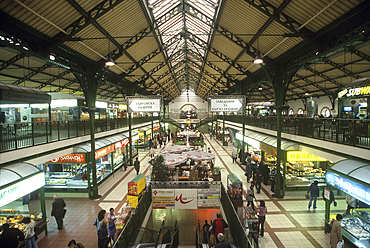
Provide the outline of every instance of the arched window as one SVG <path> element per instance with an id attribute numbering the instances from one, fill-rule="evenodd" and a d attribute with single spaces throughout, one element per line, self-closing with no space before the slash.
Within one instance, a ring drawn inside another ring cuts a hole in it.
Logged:
<path id="1" fill-rule="evenodd" d="M 320 114 L 326 118 L 330 117 L 331 115 L 331 110 L 327 107 L 323 107 L 321 110 Z"/>
<path id="2" fill-rule="evenodd" d="M 300 115 L 304 115 L 304 110 L 301 108 L 300 107 L 297 111 L 297 114 Z"/>
<path id="3" fill-rule="evenodd" d="M 290 116 L 294 116 L 294 111 L 291 107 L 288 112 L 289 117 Z"/>

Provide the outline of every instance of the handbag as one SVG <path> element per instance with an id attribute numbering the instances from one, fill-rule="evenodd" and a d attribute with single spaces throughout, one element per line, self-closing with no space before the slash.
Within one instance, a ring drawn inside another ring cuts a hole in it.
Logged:
<path id="1" fill-rule="evenodd" d="M 309 193 L 308 195 L 307 193 L 305 196 L 306 199 L 309 199 L 310 197 Z"/>

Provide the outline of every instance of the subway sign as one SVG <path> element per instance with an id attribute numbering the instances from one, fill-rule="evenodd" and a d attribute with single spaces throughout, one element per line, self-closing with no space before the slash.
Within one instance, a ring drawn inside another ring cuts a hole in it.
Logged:
<path id="1" fill-rule="evenodd" d="M 357 96 L 361 96 L 370 95 L 370 86 L 360 86 L 362 87 L 357 87 L 348 89 L 344 89 L 339 92 L 338 94 L 338 98 L 350 97 Z"/>

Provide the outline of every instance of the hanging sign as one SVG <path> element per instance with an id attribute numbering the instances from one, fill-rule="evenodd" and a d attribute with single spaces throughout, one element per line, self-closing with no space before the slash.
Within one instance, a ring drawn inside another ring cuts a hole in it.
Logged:
<path id="1" fill-rule="evenodd" d="M 175 209 L 197 209 L 197 189 L 175 189 Z"/>
<path id="2" fill-rule="evenodd" d="M 152 205 L 153 209 L 175 209 L 175 189 L 152 189 Z"/>
<path id="3" fill-rule="evenodd" d="M 198 208 L 220 208 L 220 200 L 221 192 L 220 188 L 210 189 L 198 189 Z"/>
<path id="4" fill-rule="evenodd" d="M 355 88 L 345 89 L 341 90 L 338 94 L 338 98 L 350 97 L 355 96 L 362 96 L 369 95 L 370 93 L 370 86 L 360 86 Z"/>
<path id="5" fill-rule="evenodd" d="M 300 151 L 288 151 L 287 154 L 287 161 L 302 161 L 300 162 L 307 161 L 326 161 L 328 160 L 321 157 L 311 154 Z"/>
<path id="6" fill-rule="evenodd" d="M 327 170 L 326 173 L 325 179 L 327 184 L 331 185 L 347 194 L 348 194 L 361 201 L 369 205 L 370 205 L 370 188 L 367 187 L 361 184 L 332 172 Z"/>
<path id="7" fill-rule="evenodd" d="M 243 109 L 245 112 L 245 105 L 246 99 L 245 101 L 245 96 L 233 95 L 229 95 L 231 96 L 211 96 L 210 99 L 209 104 L 210 112 L 234 112 L 243 113 Z"/>
<path id="8" fill-rule="evenodd" d="M 69 154 L 49 161 L 47 162 L 45 163 L 85 163 L 85 154 Z"/>
<path id="9" fill-rule="evenodd" d="M 159 112 L 161 111 L 161 107 L 162 97 L 143 98 L 135 97 L 126 97 L 126 101 L 128 106 L 128 113 L 137 112 Z"/>
<path id="10" fill-rule="evenodd" d="M 115 149 L 115 145 L 110 145 L 106 147 L 95 152 L 95 160 L 96 160 L 114 151 Z"/>
<path id="11" fill-rule="evenodd" d="M 261 150 L 273 155 L 274 156 L 276 157 L 277 155 L 277 149 L 271 146 L 266 145 L 262 143 L 260 143 L 260 148 Z"/>
<path id="12" fill-rule="evenodd" d="M 120 148 L 125 146 L 125 145 L 129 144 L 129 138 L 127 138 L 119 142 L 115 143 L 115 148 L 116 150 Z"/>

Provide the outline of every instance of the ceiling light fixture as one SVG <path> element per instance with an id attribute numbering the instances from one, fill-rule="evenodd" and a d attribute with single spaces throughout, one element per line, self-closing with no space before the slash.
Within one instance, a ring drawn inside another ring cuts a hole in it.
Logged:
<path id="1" fill-rule="evenodd" d="M 263 90 L 262 86 L 261 86 L 257 89 L 259 90 Z"/>
<path id="2" fill-rule="evenodd" d="M 254 60 L 254 64 L 259 64 L 263 63 L 263 60 L 261 56 L 259 51 L 257 51 L 256 54 L 256 56 Z"/>
<path id="3" fill-rule="evenodd" d="M 109 52 L 108 57 L 108 58 L 106 62 L 105 63 L 106 66 L 114 66 L 115 64 L 115 63 L 112 58 L 112 56 Z"/>

